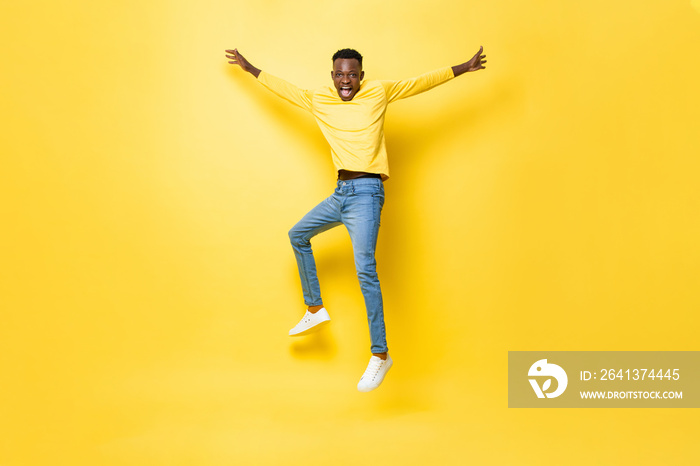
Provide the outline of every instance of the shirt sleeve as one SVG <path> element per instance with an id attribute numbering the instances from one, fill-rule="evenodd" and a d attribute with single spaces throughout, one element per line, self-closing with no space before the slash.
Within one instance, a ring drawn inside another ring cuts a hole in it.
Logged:
<path id="1" fill-rule="evenodd" d="M 303 90 L 281 79 L 262 71 L 261 71 L 257 78 L 260 83 L 275 94 L 292 103 L 306 110 L 312 111 L 312 96 L 313 92 L 308 90 Z"/>
<path id="2" fill-rule="evenodd" d="M 446 82 L 454 78 L 454 74 L 451 67 L 447 67 L 441 69 L 426 73 L 422 75 L 409 79 L 397 81 L 381 81 L 387 95 L 388 102 L 390 103 L 394 101 L 421 93 Z"/>

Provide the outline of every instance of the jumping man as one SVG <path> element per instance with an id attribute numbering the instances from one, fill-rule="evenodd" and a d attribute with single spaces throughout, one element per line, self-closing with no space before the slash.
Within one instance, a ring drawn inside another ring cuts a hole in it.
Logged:
<path id="1" fill-rule="evenodd" d="M 289 331 L 289 336 L 301 336 L 316 330 L 331 319 L 323 305 L 310 240 L 316 235 L 341 224 L 345 225 L 351 238 L 356 268 L 366 307 L 370 333 L 372 354 L 367 368 L 356 387 L 362 392 L 371 391 L 380 385 L 393 362 L 388 353 L 381 291 L 376 269 L 375 251 L 382 208 L 384 203 L 384 182 L 390 177 L 383 128 L 386 109 L 389 103 L 421 93 L 465 73 L 485 69 L 486 59 L 482 48 L 468 61 L 459 65 L 439 69 L 408 80 L 395 81 L 363 80 L 362 55 L 353 49 L 341 49 L 333 55 L 332 86 L 326 86 L 313 90 L 303 90 L 255 67 L 235 49 L 226 51 L 229 62 L 254 75 L 261 84 L 279 96 L 312 113 L 329 144 L 333 163 L 338 173 L 337 186 L 333 194 L 310 211 L 288 232 L 296 258 L 307 310 L 299 323 Z"/>

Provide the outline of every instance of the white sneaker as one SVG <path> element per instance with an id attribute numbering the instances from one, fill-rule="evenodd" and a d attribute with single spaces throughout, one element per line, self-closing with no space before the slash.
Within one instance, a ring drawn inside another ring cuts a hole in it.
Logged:
<path id="1" fill-rule="evenodd" d="M 371 357 L 367 368 L 360 380 L 357 387 L 360 392 L 368 392 L 377 388 L 382 382 L 386 374 L 393 364 L 393 361 L 389 355 L 387 355 L 387 359 L 383 360 L 375 355 Z"/>
<path id="2" fill-rule="evenodd" d="M 307 310 L 304 316 L 296 326 L 289 331 L 289 336 L 301 336 L 316 331 L 322 326 L 330 321 L 330 317 L 325 308 L 322 308 L 315 313 L 312 313 Z"/>

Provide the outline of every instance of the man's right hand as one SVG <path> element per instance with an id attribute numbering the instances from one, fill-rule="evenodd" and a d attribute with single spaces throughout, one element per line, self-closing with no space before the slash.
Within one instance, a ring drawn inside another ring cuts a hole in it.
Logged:
<path id="1" fill-rule="evenodd" d="M 227 53 L 226 57 L 230 59 L 229 64 L 236 64 L 240 66 L 243 70 L 248 72 L 252 74 L 257 78 L 261 70 L 255 67 L 249 62 L 235 49 L 228 49 L 224 51 L 228 52 Z"/>

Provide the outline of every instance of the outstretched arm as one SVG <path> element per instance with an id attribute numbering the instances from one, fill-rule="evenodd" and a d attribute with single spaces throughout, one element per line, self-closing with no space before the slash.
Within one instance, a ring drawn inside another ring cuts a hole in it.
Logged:
<path id="1" fill-rule="evenodd" d="M 248 72 L 255 76 L 261 84 L 279 96 L 304 109 L 309 111 L 312 109 L 311 100 L 312 92 L 301 89 L 285 81 L 259 69 L 254 66 L 239 53 L 237 49 L 226 49 L 227 54 L 226 57 L 230 59 L 228 63 L 240 66 L 243 70 Z"/>
<path id="2" fill-rule="evenodd" d="M 419 94 L 436 86 L 446 82 L 455 77 L 470 71 L 476 71 L 480 69 L 485 69 L 484 62 L 486 64 L 485 55 L 482 55 L 483 47 L 481 47 L 478 53 L 468 61 L 459 65 L 449 67 L 445 67 L 410 79 L 398 81 L 382 81 L 389 102 Z"/>
<path id="3" fill-rule="evenodd" d="M 459 65 L 453 66 L 452 69 L 455 77 L 456 77 L 467 72 L 475 71 L 486 68 L 482 65 L 486 63 L 486 55 L 482 54 L 483 52 L 483 46 L 481 46 L 479 51 L 468 61 Z"/>
<path id="4" fill-rule="evenodd" d="M 261 70 L 255 67 L 238 52 L 237 49 L 226 49 L 227 55 L 225 56 L 231 60 L 227 62 L 230 64 L 236 64 L 240 66 L 243 70 L 252 74 L 257 78 L 260 74 Z"/>

